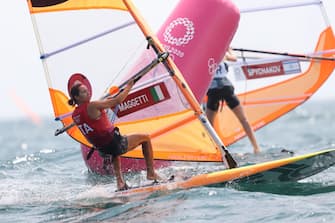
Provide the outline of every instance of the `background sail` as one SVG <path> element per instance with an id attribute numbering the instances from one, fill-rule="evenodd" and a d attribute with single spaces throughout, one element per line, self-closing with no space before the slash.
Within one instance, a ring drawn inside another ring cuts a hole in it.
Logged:
<path id="1" fill-rule="evenodd" d="M 330 60 L 307 59 L 302 57 L 290 57 L 270 54 L 235 51 L 240 60 L 236 63 L 231 64 L 228 77 L 233 83 L 240 100 L 244 106 L 247 117 L 254 129 L 258 129 L 266 125 L 295 108 L 312 96 L 334 71 L 335 62 Z M 273 2 L 265 1 L 253 1 L 249 3 L 245 1 L 235 1 L 241 12 L 241 17 L 238 30 L 232 42 L 232 47 L 264 51 L 313 56 L 320 57 L 334 58 L 335 48 L 335 42 L 334 35 L 321 1 L 282 1 Z M 215 128 L 225 144 L 230 145 L 245 136 L 243 128 L 228 107 L 224 106 L 215 121 Z M 296 18 L 289 21 L 285 18 Z M 306 16 L 293 16 L 297 14 Z"/>
<path id="2" fill-rule="evenodd" d="M 82 73 L 91 81 L 92 87 L 93 99 L 100 98 L 108 92 L 109 87 L 123 83 L 132 75 L 157 57 L 152 48 L 146 50 L 147 44 L 143 31 L 147 34 L 154 36 L 146 27 L 140 17 L 135 21 L 130 13 L 138 15 L 136 10 L 130 12 L 121 7 L 121 1 L 94 1 L 97 7 L 82 0 L 69 0 L 62 3 L 45 7 L 33 7 L 30 3 L 30 10 L 38 41 L 55 116 L 66 126 L 72 123 L 71 112 L 73 108 L 67 104 L 68 97 L 67 90 L 67 82 L 72 73 Z M 207 132 L 196 116 L 183 91 L 187 91 L 187 97 L 194 97 L 188 86 L 174 64 L 170 61 L 175 77 L 183 83 L 184 90 L 180 90 L 176 83 L 169 74 L 169 70 L 162 64 L 159 65 L 137 82 L 128 98 L 118 108 L 116 123 L 123 134 L 137 132 L 151 134 L 156 159 L 204 161 L 222 161 L 222 156 L 221 152 L 212 141 Z M 91 146 L 74 126 L 66 132 L 80 143 Z M 142 157 L 142 153 L 139 148 L 124 155 L 131 157 Z M 114 111 L 109 111 L 112 119 Z M 113 7 L 116 2 L 120 3 Z"/>

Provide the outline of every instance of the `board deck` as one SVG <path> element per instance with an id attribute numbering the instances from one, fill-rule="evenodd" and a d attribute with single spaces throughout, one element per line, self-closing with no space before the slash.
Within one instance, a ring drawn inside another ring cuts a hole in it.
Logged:
<path id="1" fill-rule="evenodd" d="M 298 181 L 307 178 L 325 170 L 334 165 L 335 165 L 335 151 L 331 149 L 331 151 L 323 153 L 318 154 L 315 156 L 305 158 L 292 163 L 287 164 L 282 166 L 262 172 L 254 174 L 250 176 L 238 179 L 233 181 L 240 183 L 272 183 L 289 182 Z"/>
<path id="2" fill-rule="evenodd" d="M 124 191 L 115 192 L 112 197 L 124 197 L 145 193 L 162 192 L 166 191 L 187 189 L 196 187 L 217 185 L 226 183 L 230 181 L 239 182 L 257 183 L 274 182 L 280 182 L 297 181 L 312 176 L 334 165 L 335 165 L 335 148 L 330 149 L 298 156 L 271 161 L 239 167 L 239 168 L 230 169 L 197 175 L 181 181 L 173 181 L 166 183 L 148 185 L 141 187 L 132 188 L 128 190 Z"/>

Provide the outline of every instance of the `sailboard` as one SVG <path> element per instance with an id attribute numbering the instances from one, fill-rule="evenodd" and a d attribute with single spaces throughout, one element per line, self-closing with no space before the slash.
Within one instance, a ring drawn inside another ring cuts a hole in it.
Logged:
<path id="1" fill-rule="evenodd" d="M 246 183 L 254 185 L 260 184 L 271 183 L 273 184 L 285 182 L 297 182 L 317 174 L 335 165 L 335 149 L 333 148 L 302 155 L 254 164 L 250 164 L 237 168 L 207 173 L 194 176 L 181 180 L 158 184 L 154 184 L 142 186 L 138 186 L 125 191 L 111 192 L 109 196 L 112 198 L 137 196 L 141 194 L 151 194 L 155 192 L 164 192 L 188 189 L 205 186 L 224 186 L 228 183 Z"/>
<path id="2" fill-rule="evenodd" d="M 243 106 L 248 120 L 254 130 L 258 130 L 291 111 L 311 98 L 316 91 L 325 83 L 334 70 L 335 64 L 335 40 L 333 30 L 327 16 L 326 10 L 322 1 L 290 1 L 282 0 L 273 2 L 259 1 L 237 1 L 233 2 L 239 7 L 241 15 L 238 29 L 231 44 L 238 61 L 233 63 L 229 63 L 228 79 L 232 81 L 240 101 Z M 227 145 L 231 145 L 246 135 L 238 120 L 226 105 L 223 103 L 214 122 L 214 127 L 223 142 Z M 309 18 L 313 18 L 312 22 Z"/>
<path id="3" fill-rule="evenodd" d="M 208 68 L 208 62 L 222 58 L 237 28 L 239 17 L 239 11 L 231 1 L 225 0 L 197 1 L 181 0 L 166 27 L 162 29 L 162 37 L 166 42 L 162 43 L 146 23 L 136 6 L 131 0 L 98 0 L 94 1 L 78 0 L 28 0 L 28 5 L 40 53 L 40 58 L 44 68 L 55 119 L 61 122 L 63 127 L 58 133 L 65 132 L 82 146 L 83 157 L 88 168 L 94 172 L 103 174 L 110 173 L 110 163 L 100 157 L 99 152 L 94 152 L 89 160 L 86 155 L 92 146 L 73 123 L 71 115 L 74 108 L 68 104 L 67 83 L 72 74 L 81 73 L 91 82 L 92 99 L 97 99 L 109 94 L 109 90 L 114 86 L 120 86 L 136 74 L 146 72 L 135 84 L 127 99 L 118 106 L 118 110 L 109 109 L 108 113 L 123 134 L 140 133 L 150 134 L 154 150 L 154 156 L 156 160 L 169 161 L 173 160 L 192 161 L 224 162 L 229 169 L 232 165 L 228 164 L 231 156 L 209 123 L 198 102 L 205 92 L 210 81 L 213 70 Z M 222 41 L 217 41 L 205 51 L 201 51 L 198 46 L 206 40 L 211 43 L 216 37 L 216 32 L 226 33 L 222 37 Z M 123 155 L 123 158 L 134 159 L 144 159 L 140 147 Z M 156 62 L 169 46 L 169 56 L 162 61 Z M 190 76 L 183 75 L 179 67 L 189 74 L 197 78 L 196 82 L 190 81 Z M 213 16 L 198 17 L 198 13 L 202 13 L 212 11 Z M 195 15 L 189 7 L 197 9 Z M 194 60 L 184 60 L 193 56 Z M 191 86 L 199 91 L 192 91 Z"/>

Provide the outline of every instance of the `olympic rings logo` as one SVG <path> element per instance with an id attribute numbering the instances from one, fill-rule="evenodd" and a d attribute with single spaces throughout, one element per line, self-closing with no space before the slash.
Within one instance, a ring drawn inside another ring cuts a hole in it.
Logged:
<path id="1" fill-rule="evenodd" d="M 190 40 L 192 40 L 194 37 L 195 30 L 193 22 L 191 21 L 187 18 L 178 18 L 174 20 L 170 23 L 170 24 L 165 30 L 164 35 L 163 33 L 164 39 L 168 44 L 179 46 L 188 44 Z M 182 25 L 184 26 L 186 30 L 184 36 L 179 38 L 173 37 L 171 34 L 172 30 L 178 25 Z"/>

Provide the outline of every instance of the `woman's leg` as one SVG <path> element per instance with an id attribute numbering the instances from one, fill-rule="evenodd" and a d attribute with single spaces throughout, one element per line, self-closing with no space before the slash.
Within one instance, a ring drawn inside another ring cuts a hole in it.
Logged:
<path id="1" fill-rule="evenodd" d="M 212 110 L 208 108 L 206 108 L 206 115 L 211 125 L 214 126 L 214 122 L 215 116 L 217 112 L 217 111 Z"/>
<path id="2" fill-rule="evenodd" d="M 138 145 L 142 144 L 142 152 L 146 163 L 147 169 L 147 179 L 152 180 L 160 179 L 160 178 L 155 172 L 153 165 L 153 151 L 150 136 L 146 134 L 135 134 L 127 136 L 128 144 L 128 151 L 135 149 Z"/>
<path id="3" fill-rule="evenodd" d="M 247 119 L 242 106 L 240 105 L 239 105 L 232 109 L 232 110 L 239 120 L 243 127 L 250 141 L 253 146 L 254 150 L 254 153 L 259 153 L 260 151 L 260 149 L 257 143 L 256 136 L 255 138 L 254 132 L 249 123 Z"/>
<path id="4" fill-rule="evenodd" d="M 118 156 L 112 158 L 113 168 L 117 183 L 117 186 L 118 190 L 125 189 L 126 184 L 124 180 L 123 175 L 121 171 L 120 157 Z"/>

